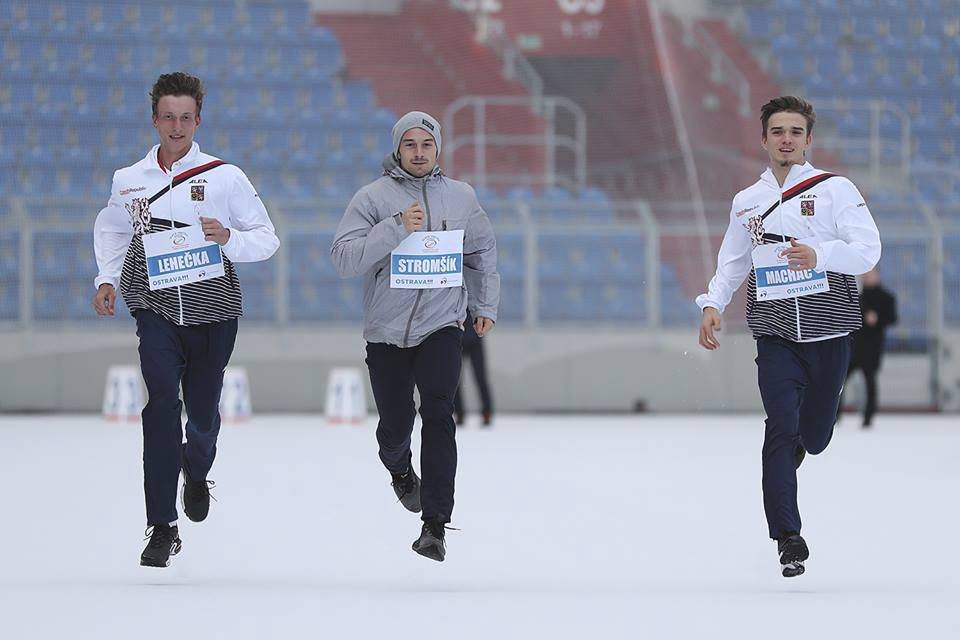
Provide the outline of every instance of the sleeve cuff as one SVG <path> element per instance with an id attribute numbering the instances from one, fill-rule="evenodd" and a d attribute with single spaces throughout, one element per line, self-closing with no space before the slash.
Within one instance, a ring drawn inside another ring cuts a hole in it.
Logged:
<path id="1" fill-rule="evenodd" d="M 814 268 L 814 271 L 821 273 L 825 271 L 825 258 L 822 250 L 820 246 L 813 246 L 816 258 L 816 264 Z"/>
<path id="2" fill-rule="evenodd" d="M 718 312 L 722 313 L 724 309 L 724 306 L 719 304 L 712 300 L 707 297 L 707 294 L 702 294 L 696 298 L 695 302 L 701 311 L 706 307 L 712 307 L 718 310 Z"/>
<path id="3" fill-rule="evenodd" d="M 236 261 L 235 256 L 235 251 L 239 242 L 236 229 L 229 229 L 230 234 L 227 242 L 220 247 L 225 256 L 232 261 Z"/>
<path id="4" fill-rule="evenodd" d="M 107 276 L 97 276 L 94 281 L 95 289 L 99 289 L 102 284 L 109 284 L 115 288 L 113 289 L 118 289 L 118 282 L 119 278 Z"/>

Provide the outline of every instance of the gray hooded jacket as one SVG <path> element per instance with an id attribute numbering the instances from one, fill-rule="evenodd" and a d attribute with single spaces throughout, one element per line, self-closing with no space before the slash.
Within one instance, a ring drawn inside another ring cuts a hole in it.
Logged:
<path id="1" fill-rule="evenodd" d="M 497 256 L 496 242 L 490 222 L 470 184 L 445 177 L 437 166 L 429 177 L 415 178 L 399 167 L 392 156 L 387 157 L 384 176 L 360 189 L 351 200 L 339 225 L 331 249 L 332 260 L 341 278 L 364 275 L 364 338 L 369 342 L 390 344 L 405 348 L 418 345 L 433 332 L 448 326 L 462 326 L 468 308 L 474 318 L 483 317 L 496 321 L 501 279 L 496 271 Z M 435 231 L 464 229 L 463 287 L 434 289 L 390 289 L 390 253 L 409 235 L 399 215 L 415 201 L 419 201 L 425 213 L 423 231 Z"/>

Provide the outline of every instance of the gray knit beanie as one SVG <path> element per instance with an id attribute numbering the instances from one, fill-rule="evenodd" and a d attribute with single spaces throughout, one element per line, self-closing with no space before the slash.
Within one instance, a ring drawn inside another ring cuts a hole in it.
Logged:
<path id="1" fill-rule="evenodd" d="M 423 129 L 432 135 L 436 143 L 438 156 L 441 150 L 442 143 L 441 128 L 440 123 L 430 115 L 424 112 L 417 111 L 413 111 L 406 114 L 399 119 L 392 129 L 393 147 L 393 153 L 397 154 L 404 133 L 414 128 L 419 128 Z"/>

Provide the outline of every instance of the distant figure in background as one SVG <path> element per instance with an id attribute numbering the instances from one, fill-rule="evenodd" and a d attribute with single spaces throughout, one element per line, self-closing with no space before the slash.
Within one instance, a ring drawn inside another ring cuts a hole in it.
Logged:
<path id="1" fill-rule="evenodd" d="M 880 367 L 884 349 L 886 328 L 897 323 L 896 297 L 881 285 L 879 272 L 876 268 L 864 274 L 862 281 L 862 290 L 859 297 L 861 310 L 863 315 L 863 327 L 854 333 L 851 360 L 847 375 L 847 379 L 858 369 L 862 370 L 864 376 L 867 396 L 864 411 L 863 428 L 870 428 L 877 409 L 877 391 L 876 378 Z"/>
<path id="2" fill-rule="evenodd" d="M 473 321 L 469 313 L 464 323 L 463 346 L 463 358 L 469 358 L 481 400 L 482 423 L 485 428 L 492 425 L 493 404 L 487 374 L 483 341 L 477 334 L 473 326 Z M 462 373 L 454 400 L 454 407 L 457 426 L 463 426 L 465 421 L 465 412 L 462 399 L 463 375 Z"/>

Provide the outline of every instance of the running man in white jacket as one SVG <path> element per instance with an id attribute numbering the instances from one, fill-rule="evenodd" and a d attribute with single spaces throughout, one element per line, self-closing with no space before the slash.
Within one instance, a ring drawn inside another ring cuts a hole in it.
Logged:
<path id="1" fill-rule="evenodd" d="M 786 578 L 802 574 L 810 551 L 800 533 L 796 471 L 806 453 L 820 454 L 832 438 L 840 395 L 850 358 L 850 333 L 860 328 L 862 321 L 854 276 L 869 271 L 879 261 L 881 250 L 880 235 L 862 196 L 850 180 L 815 168 L 804 159 L 811 142 L 815 116 L 812 105 L 801 98 L 786 96 L 771 100 L 761 109 L 762 141 L 771 163 L 758 182 L 734 196 L 729 225 L 720 248 L 717 271 L 705 293 L 696 300 L 703 313 L 698 342 L 708 350 L 717 349 L 722 312 L 748 275 L 747 321 L 757 342 L 758 383 L 767 418 L 763 451 L 763 497 L 770 538 L 777 540 L 782 573 Z"/>
<path id="2" fill-rule="evenodd" d="M 100 316 L 114 316 L 117 286 L 136 322 L 141 366 L 149 397 L 142 414 L 144 481 L 149 542 L 140 559 L 143 566 L 165 567 L 181 547 L 177 523 L 176 495 L 179 472 L 184 471 L 183 508 L 188 518 L 199 523 L 208 515 L 210 497 L 207 476 L 215 458 L 220 419 L 218 407 L 224 372 L 233 350 L 242 303 L 240 285 L 233 263 L 266 260 L 280 247 L 274 227 L 255 189 L 240 169 L 202 152 L 192 138 L 200 124 L 204 89 L 198 78 L 180 72 L 161 75 L 151 90 L 153 123 L 160 140 L 140 162 L 115 172 L 110 200 L 97 216 L 94 229 L 95 253 L 99 269 L 93 306 Z M 186 444 L 182 444 L 181 410 L 186 406 Z"/>

